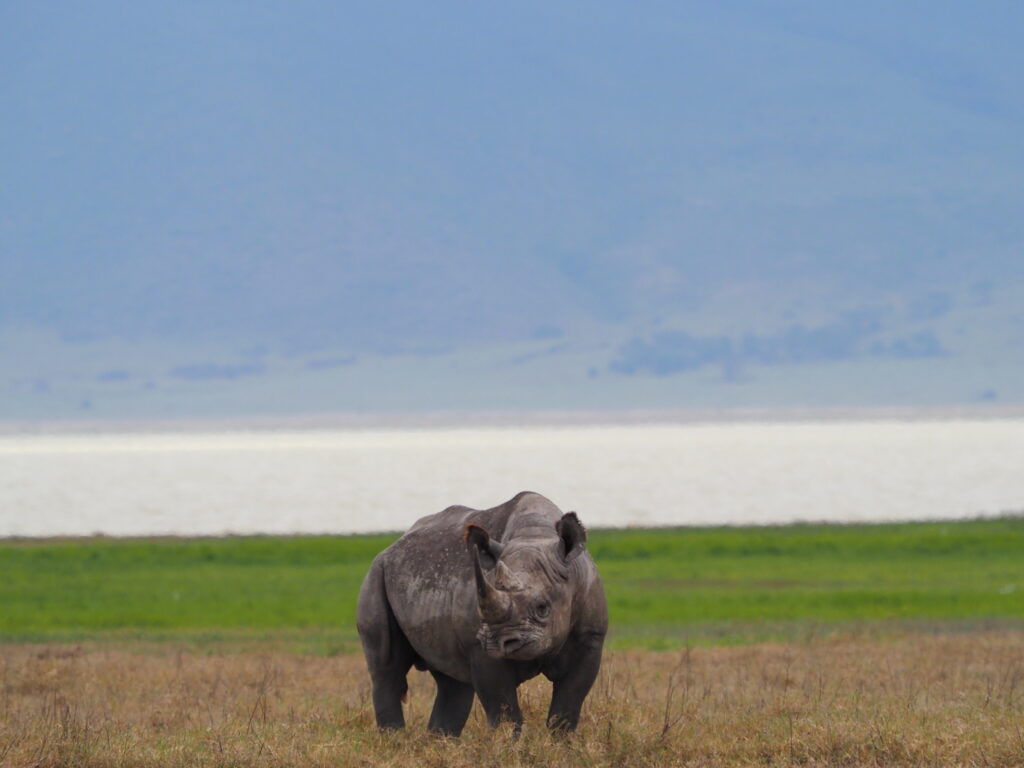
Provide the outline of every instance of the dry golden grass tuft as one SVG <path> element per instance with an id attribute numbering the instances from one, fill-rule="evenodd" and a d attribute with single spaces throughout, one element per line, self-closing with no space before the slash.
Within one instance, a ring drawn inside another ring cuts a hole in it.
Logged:
<path id="1" fill-rule="evenodd" d="M 852 638 L 795 644 L 701 649 L 672 653 L 625 651 L 608 654 L 599 681 L 587 702 L 579 733 L 567 740 L 551 736 L 542 725 L 550 686 L 540 678 L 521 688 L 527 720 L 522 740 L 512 741 L 509 729 L 489 732 L 477 704 L 461 741 L 434 737 L 424 732 L 434 688 L 428 675 L 412 672 L 407 731 L 381 735 L 373 725 L 365 667 L 360 656 L 310 657 L 280 651 L 208 653 L 153 647 L 0 646 L 0 766 L 386 766 L 463 767 L 559 765 L 602 766 L 937 766 L 1024 766 L 1024 636 L 1013 632 L 949 636 L 912 636 L 886 641 Z"/>

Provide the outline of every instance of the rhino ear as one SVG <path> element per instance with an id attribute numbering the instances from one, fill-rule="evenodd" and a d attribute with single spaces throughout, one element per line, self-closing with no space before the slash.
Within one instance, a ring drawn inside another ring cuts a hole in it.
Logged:
<path id="1" fill-rule="evenodd" d="M 566 563 L 571 562 L 583 552 L 586 539 L 586 531 L 575 512 L 568 512 L 556 524 L 556 530 L 560 538 L 562 556 Z"/>
<path id="2" fill-rule="evenodd" d="M 488 569 L 494 568 L 503 548 L 500 543 L 491 539 L 486 529 L 478 525 L 471 523 L 466 526 L 464 534 L 464 540 L 472 557 L 475 548 L 480 554 L 481 564 Z"/>

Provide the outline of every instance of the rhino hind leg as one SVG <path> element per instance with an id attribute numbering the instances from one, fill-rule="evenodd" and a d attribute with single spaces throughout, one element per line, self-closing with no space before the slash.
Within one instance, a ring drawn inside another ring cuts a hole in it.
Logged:
<path id="1" fill-rule="evenodd" d="M 360 592 L 358 608 L 357 625 L 372 683 L 372 696 L 377 726 L 382 729 L 396 729 L 405 727 L 403 703 L 408 690 L 407 677 L 409 669 L 419 658 L 399 626 L 387 598 L 384 583 L 382 566 L 376 561 L 369 572 Z"/>
<path id="2" fill-rule="evenodd" d="M 470 713 L 474 697 L 474 691 L 472 686 L 454 679 L 442 673 L 432 670 L 431 673 L 437 685 L 437 693 L 428 724 L 429 730 L 442 735 L 458 737 L 461 733 Z"/>

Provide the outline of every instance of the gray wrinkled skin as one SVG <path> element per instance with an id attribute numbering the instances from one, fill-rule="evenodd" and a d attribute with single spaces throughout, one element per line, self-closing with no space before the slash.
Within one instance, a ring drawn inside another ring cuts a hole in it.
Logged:
<path id="1" fill-rule="evenodd" d="M 428 727 L 434 732 L 458 736 L 461 732 L 477 695 L 493 728 L 506 719 L 515 723 L 517 734 L 523 722 L 516 690 L 521 682 L 542 673 L 554 684 L 547 725 L 555 729 L 573 730 L 578 722 L 581 706 L 598 673 L 607 625 L 607 609 L 602 584 L 585 546 L 586 533 L 573 512 L 564 515 L 553 503 L 539 494 L 523 492 L 504 504 L 484 511 L 456 506 L 418 520 L 407 533 L 375 559 L 360 591 L 357 623 L 371 677 L 376 721 L 380 728 L 404 727 L 402 704 L 407 690 L 406 675 L 412 666 L 432 673 L 438 690 Z"/>

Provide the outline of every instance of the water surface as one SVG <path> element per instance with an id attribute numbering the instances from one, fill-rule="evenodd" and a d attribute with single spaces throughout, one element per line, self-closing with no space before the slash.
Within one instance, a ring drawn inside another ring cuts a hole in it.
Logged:
<path id="1" fill-rule="evenodd" d="M 565 510 L 575 509 L 589 526 L 632 526 L 939 519 L 1024 510 L 1024 419 L 995 420 L 799 422 L 588 426 L 274 431 L 251 432 L 2 436 L 0 440 L 0 536 L 365 532 L 405 529 L 417 518 L 456 503 L 479 507 L 492 506 L 527 488 L 544 493 Z"/>

